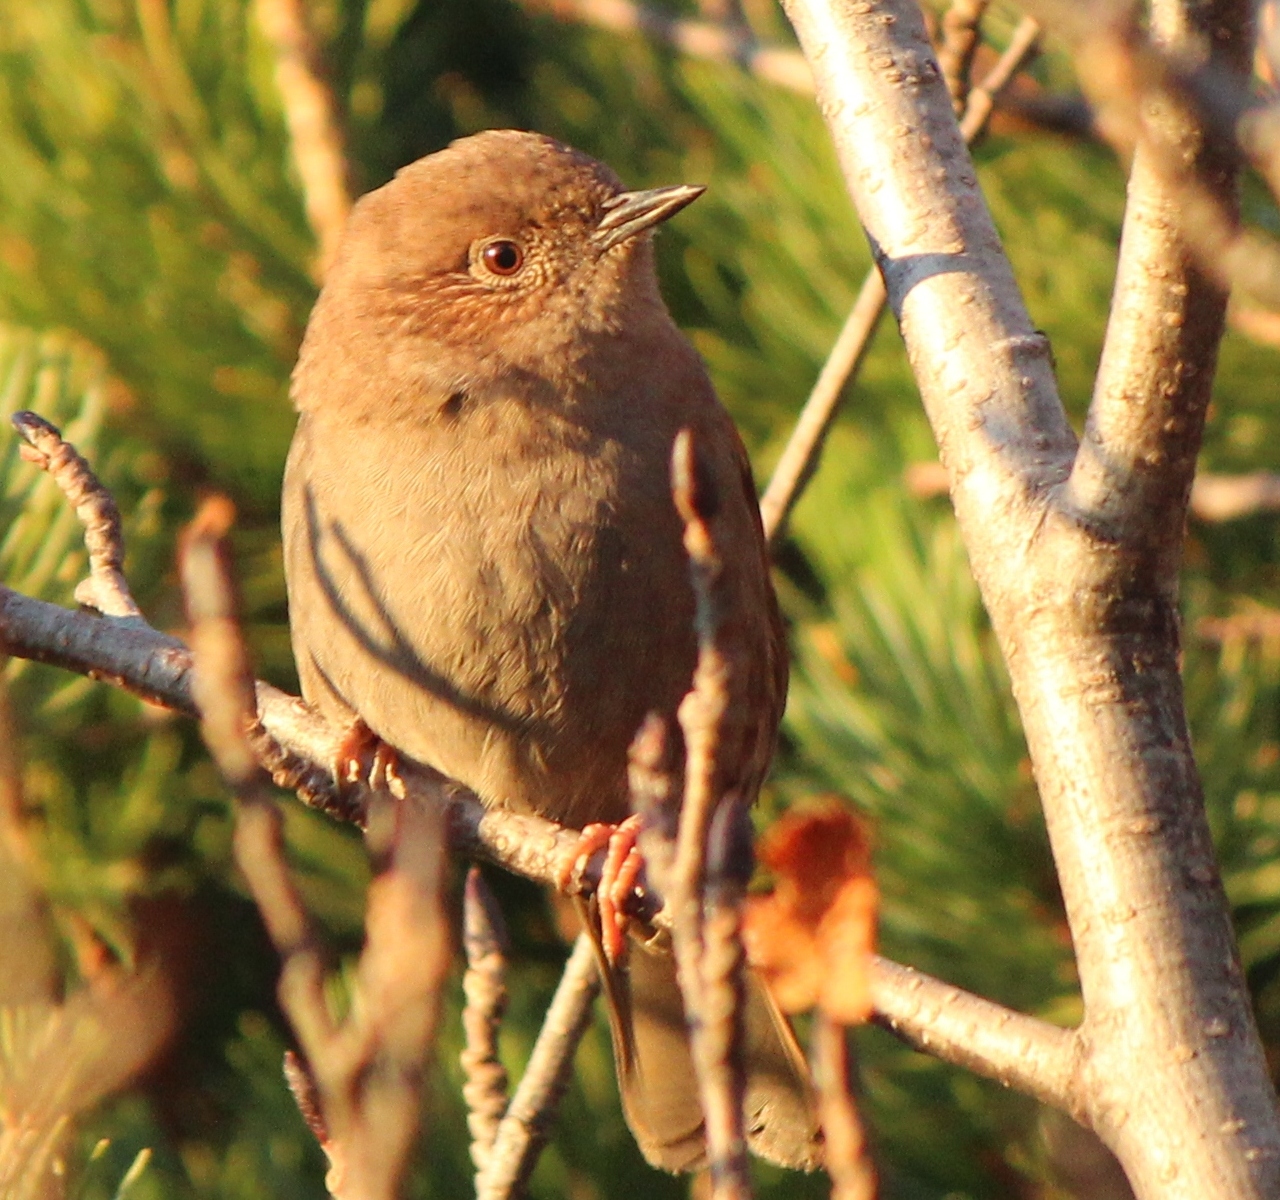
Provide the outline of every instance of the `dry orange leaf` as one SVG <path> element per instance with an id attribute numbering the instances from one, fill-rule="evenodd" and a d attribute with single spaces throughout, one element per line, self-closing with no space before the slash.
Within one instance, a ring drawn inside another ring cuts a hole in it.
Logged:
<path id="1" fill-rule="evenodd" d="M 847 1024 L 865 1021 L 871 1015 L 870 964 L 874 949 L 879 892 L 871 875 L 869 838 L 863 820 L 835 799 L 816 808 L 788 813 L 767 832 L 758 848 L 759 858 L 777 877 L 773 893 L 748 899 L 743 935 L 749 958 L 784 1011 L 797 1012 L 816 1007 L 836 1021 Z"/>

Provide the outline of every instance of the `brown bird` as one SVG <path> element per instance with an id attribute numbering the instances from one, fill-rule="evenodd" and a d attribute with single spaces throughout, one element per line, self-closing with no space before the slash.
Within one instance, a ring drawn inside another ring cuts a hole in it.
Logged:
<path id="1" fill-rule="evenodd" d="M 291 392 L 300 416 L 284 477 L 283 530 L 293 644 L 304 696 L 335 722 L 363 724 L 398 753 L 462 783 L 490 805 L 539 814 L 573 828 L 628 816 L 627 748 L 647 712 L 671 719 L 690 684 L 696 653 L 688 563 L 670 490 L 670 459 L 677 432 L 690 428 L 718 499 L 717 521 L 733 570 L 728 619 L 744 650 L 749 729 L 723 765 L 726 784 L 753 800 L 770 762 L 786 689 L 786 657 L 750 471 L 742 444 L 695 351 L 674 324 L 658 292 L 650 232 L 704 190 L 688 185 L 628 193 L 608 167 L 549 138 L 513 130 L 471 136 L 411 165 L 356 205 L 306 332 Z M 705 1160 L 702 1118 L 671 955 L 633 944 L 626 969 L 604 965 L 625 1114 L 648 1161 L 672 1171 L 693 1169 Z M 748 1126 L 755 1151 L 790 1166 L 815 1166 L 815 1128 L 807 1080 L 788 1031 L 754 982 L 748 1007 Z"/>

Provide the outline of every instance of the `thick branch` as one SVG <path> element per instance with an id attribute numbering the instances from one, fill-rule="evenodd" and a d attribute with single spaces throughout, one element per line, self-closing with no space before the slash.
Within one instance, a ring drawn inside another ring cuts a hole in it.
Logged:
<path id="1" fill-rule="evenodd" d="M 822 369 L 759 504 L 766 536 L 772 544 L 781 536 L 790 513 L 817 466 L 824 442 L 833 424 L 843 392 L 859 370 L 888 297 L 880 269 L 873 268 L 865 278 L 854 305 Z M 1018 26 L 1005 51 L 977 87 L 971 90 L 960 128 L 966 142 L 973 143 L 983 133 L 997 98 L 1036 49 L 1040 30 L 1038 23 L 1026 17 Z"/>
<path id="2" fill-rule="evenodd" d="M 1077 952 L 1086 1005 L 1078 1110 L 1120 1157 L 1140 1198 L 1258 1198 L 1280 1194 L 1280 1124 L 1235 953 L 1227 906 L 1219 884 L 1182 711 L 1175 610 L 1152 567 L 1159 550 L 1139 537 L 1120 542 L 1098 533 L 1061 499 L 1076 450 L 1056 393 L 1044 339 L 1032 330 L 981 197 L 918 13 L 906 0 L 859 6 L 789 0 L 787 6 L 811 65 L 849 187 L 882 269 L 940 450 L 971 562 L 1010 670 L 1040 790 Z"/>
<path id="3" fill-rule="evenodd" d="M 1176 590 L 1182 543 L 1181 515 L 1186 510 L 1225 321 L 1227 292 L 1197 267 L 1179 229 L 1178 197 L 1167 187 L 1160 159 L 1164 152 L 1143 141 L 1133 162 L 1111 315 L 1086 428 L 1064 501 L 1080 511 L 1081 519 L 1109 536 L 1142 541 L 1162 557 L 1156 568 L 1162 589 Z M 1165 108 L 1153 117 L 1163 140 L 1196 175 L 1228 214 L 1235 210 L 1235 157 L 1221 141 L 1208 138 L 1188 112 Z M 1219 37 L 1223 29 L 1239 30 L 1232 53 L 1245 88 L 1249 50 L 1247 1 L 1233 0 L 1196 8 L 1195 28 L 1186 28 L 1178 5 L 1166 0 L 1153 6 L 1153 35 L 1173 47 L 1189 52 L 1192 39 Z"/>

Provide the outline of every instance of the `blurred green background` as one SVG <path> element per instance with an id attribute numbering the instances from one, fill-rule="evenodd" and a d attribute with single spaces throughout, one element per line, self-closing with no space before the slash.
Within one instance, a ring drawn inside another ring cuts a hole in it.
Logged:
<path id="1" fill-rule="evenodd" d="M 260 673 L 292 687 L 276 518 L 279 482 L 292 423 L 286 381 L 312 299 L 314 250 L 274 80 L 274 56 L 245 0 L 0 0 L 0 411 L 33 406 L 61 423 L 112 484 L 127 518 L 130 580 L 153 624 L 178 629 L 173 536 L 204 488 L 227 491 L 239 506 L 238 559 Z M 1023 1010 L 1068 1023 L 1080 1010 L 1066 928 L 1014 707 L 946 500 L 914 498 L 903 470 L 934 452 L 893 323 L 885 322 L 777 560 L 796 661 L 782 753 L 759 819 L 816 790 L 838 790 L 874 818 L 885 953 Z M 632 186 L 698 180 L 711 188 L 658 239 L 664 291 L 740 424 L 763 481 L 870 264 L 814 104 L 725 66 L 685 60 L 652 43 L 525 11 L 512 0 L 318 0 L 310 6 L 349 122 L 354 173 L 365 188 L 457 136 L 495 125 L 543 129 L 609 161 Z M 125 962 L 160 962 L 181 1024 L 176 1040 L 140 1082 L 82 1119 L 67 1152 L 68 1194 L 86 1200 L 116 1196 L 140 1149 L 152 1155 L 122 1189 L 132 1200 L 249 1200 L 322 1195 L 323 1161 L 284 1088 L 279 1059 L 289 1040 L 273 998 L 275 962 L 229 859 L 228 801 L 189 726 L 90 681 L 15 662 L 6 671 L 20 723 L 31 842 L 59 945 L 83 944 L 88 929 Z M 1213 819 L 1269 1054 L 1280 1057 L 1280 760 L 1277 645 L 1244 637 L 1205 638 L 1202 620 L 1280 604 L 1276 520 L 1260 516 L 1190 531 L 1185 599 L 1188 696 Z M 1123 172 L 1089 142 L 1004 126 L 977 150 L 981 178 L 1035 320 L 1052 338 L 1063 396 L 1078 423 L 1101 345 L 1123 203 Z M 1059 1127 L 1031 1102 L 921 1056 L 872 1029 L 859 1034 L 866 1108 L 891 1199 L 1071 1196 Z M 580 1050 L 578 1077 L 532 1186 L 536 1197 L 676 1196 L 689 1186 L 644 1168 L 619 1116 L 603 1024 Z M 0 434 L 0 577 L 11 587 L 67 604 L 84 565 L 77 524 L 48 481 L 19 460 L 7 424 Z M 1230 333 L 1224 345 L 1203 463 L 1212 470 L 1280 469 L 1277 351 Z M 286 802 L 290 856 L 339 955 L 358 950 L 366 865 L 353 833 Z M 495 876 L 518 945 L 503 1049 L 514 1071 L 523 1063 L 567 949 L 539 891 Z M 443 1199 L 470 1194 L 455 994 L 412 1194 Z M 819 1196 L 825 1183 L 761 1169 L 761 1196 Z M 747 6 L 763 36 L 789 36 L 769 0 Z M 1046 87 L 1070 88 L 1066 67 L 1051 53 L 1031 72 Z M 996 7 L 988 24 L 999 45 L 1017 14 Z M 1275 226 L 1268 206 L 1250 195 L 1251 214 Z M 22 1047 L 0 1036 L 0 1067 Z M 64 971 L 74 985 L 78 958 L 64 947 Z"/>

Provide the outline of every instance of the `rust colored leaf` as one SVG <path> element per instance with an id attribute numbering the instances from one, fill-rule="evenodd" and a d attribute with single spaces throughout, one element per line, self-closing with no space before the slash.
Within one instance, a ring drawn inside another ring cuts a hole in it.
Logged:
<path id="1" fill-rule="evenodd" d="M 787 814 L 768 831 L 758 849 L 759 858 L 777 877 L 773 893 L 749 899 L 743 934 L 751 964 L 761 973 L 781 1008 L 791 1013 L 817 1007 L 835 1021 L 848 1024 L 864 1021 L 871 1015 L 869 973 L 874 944 L 879 892 L 871 875 L 869 838 L 863 820 L 836 800 L 828 800 L 819 807 Z"/>

